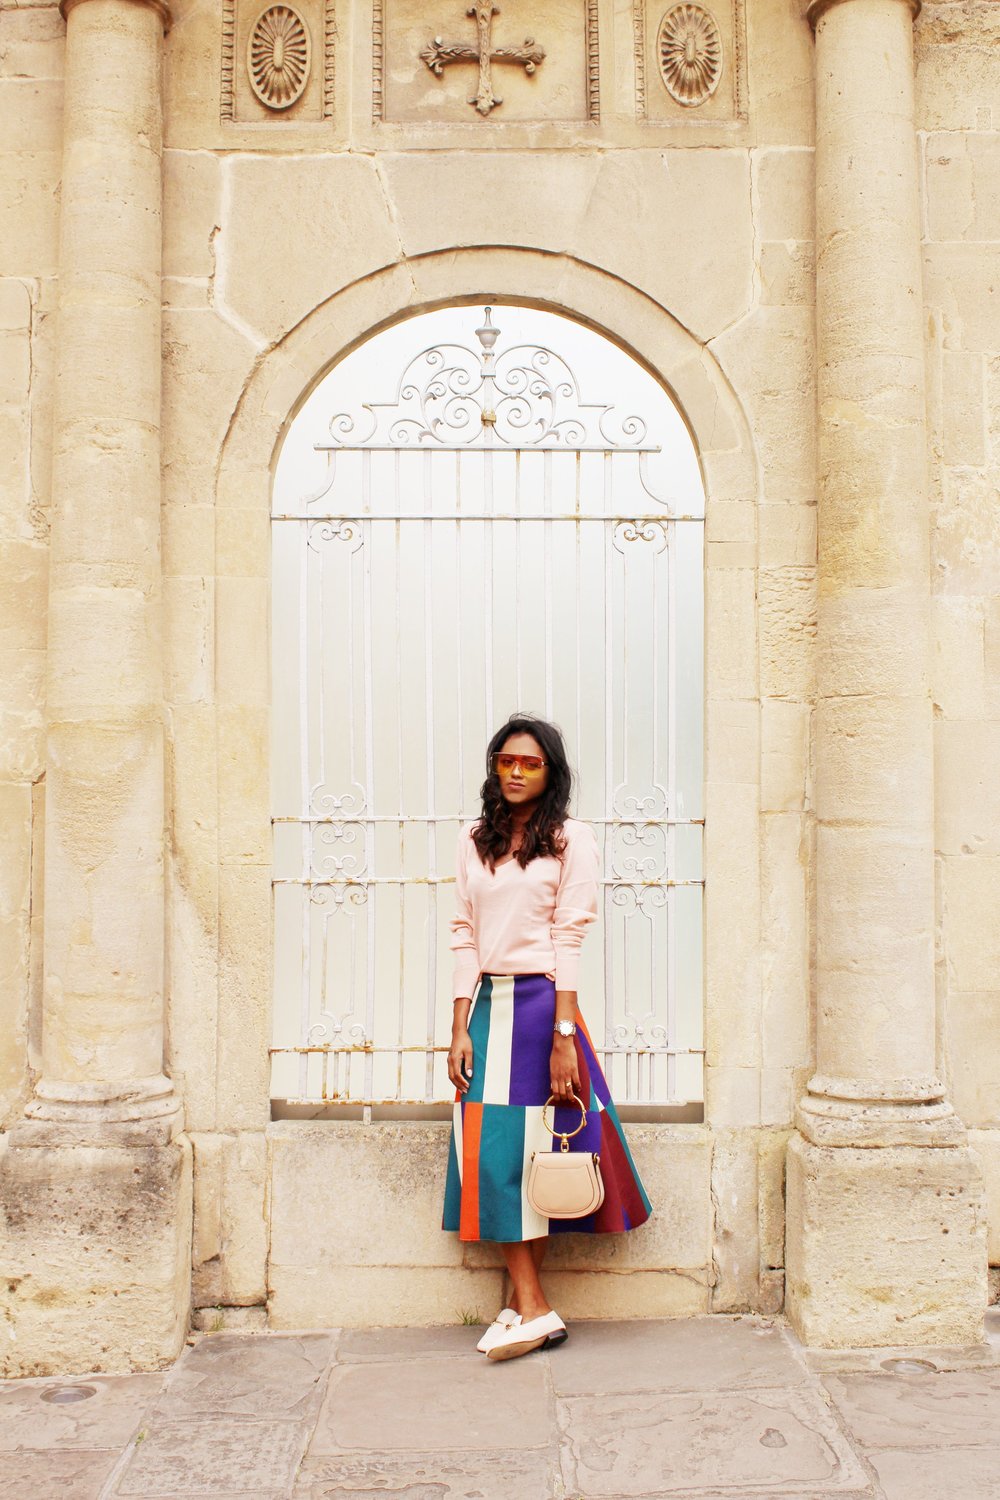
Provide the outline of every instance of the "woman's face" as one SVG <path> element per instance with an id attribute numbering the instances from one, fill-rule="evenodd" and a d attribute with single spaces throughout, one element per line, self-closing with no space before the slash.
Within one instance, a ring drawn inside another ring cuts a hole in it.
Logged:
<path id="1" fill-rule="evenodd" d="M 533 735 L 522 733 L 508 736 L 497 755 L 496 770 L 499 779 L 502 796 L 513 807 L 529 807 L 535 804 L 545 791 L 549 778 L 549 766 L 545 764 L 539 770 L 530 765 L 531 758 L 545 763 L 545 753 Z M 509 762 L 505 761 L 506 756 L 513 759 Z M 529 758 L 527 766 L 523 758 Z"/>

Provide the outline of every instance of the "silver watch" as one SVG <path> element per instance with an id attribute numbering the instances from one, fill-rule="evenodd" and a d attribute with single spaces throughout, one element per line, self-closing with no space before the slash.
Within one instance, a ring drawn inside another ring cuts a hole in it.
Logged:
<path id="1" fill-rule="evenodd" d="M 555 1023 L 554 1031 L 564 1037 L 571 1037 L 575 1035 L 577 1030 L 576 1023 L 570 1020 L 560 1020 Z"/>

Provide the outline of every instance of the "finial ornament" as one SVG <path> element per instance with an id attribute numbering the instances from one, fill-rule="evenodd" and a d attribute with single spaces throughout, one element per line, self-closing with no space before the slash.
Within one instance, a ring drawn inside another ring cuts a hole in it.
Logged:
<path id="1" fill-rule="evenodd" d="M 814 30 L 822 16 L 836 5 L 849 3 L 849 0 L 804 0 L 804 14 Z M 902 3 L 908 4 L 913 19 L 915 20 L 921 9 L 922 0 L 902 0 Z"/>
<path id="2" fill-rule="evenodd" d="M 172 24 L 172 17 L 169 5 L 166 0 L 119 0 L 119 4 L 123 7 L 142 5 L 152 9 L 160 16 L 164 34 L 168 32 Z M 86 0 L 60 0 L 60 12 L 64 20 L 68 20 L 69 12 Z"/>

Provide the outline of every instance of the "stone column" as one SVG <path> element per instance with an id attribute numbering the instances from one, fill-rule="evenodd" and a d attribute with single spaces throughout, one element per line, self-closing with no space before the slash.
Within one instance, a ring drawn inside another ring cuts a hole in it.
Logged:
<path id="1" fill-rule="evenodd" d="M 930 591 L 920 213 L 914 116 L 911 0 L 813 0 L 807 12 L 815 28 L 819 511 L 818 699 L 816 717 L 817 906 L 816 927 L 816 1072 L 800 1105 L 788 1157 L 788 1310 L 807 1342 L 851 1345 L 973 1341 L 982 1337 L 986 1266 L 980 1183 L 974 1158 L 936 1072 L 934 967 L 933 741 L 930 690 Z"/>
<path id="2" fill-rule="evenodd" d="M 179 1134 L 179 1105 L 163 1069 L 164 1016 L 163 759 L 160 597 L 160 339 L 162 39 L 170 15 L 162 0 L 62 0 L 67 29 L 48 641 L 43 1033 L 42 1072 L 24 1122 L 15 1128 L 0 1171 L 1 1247 L 11 1289 L 7 1315 L 17 1337 L 3 1352 L 5 1374 L 156 1363 L 176 1352 L 186 1324 L 184 1237 L 189 1233 L 190 1152 Z"/>

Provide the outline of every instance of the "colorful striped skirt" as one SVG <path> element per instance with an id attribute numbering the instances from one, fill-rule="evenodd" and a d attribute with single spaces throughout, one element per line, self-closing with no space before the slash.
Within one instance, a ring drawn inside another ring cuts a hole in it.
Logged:
<path id="1" fill-rule="evenodd" d="M 605 1189 L 604 1202 L 596 1213 L 581 1219 L 549 1219 L 536 1212 L 527 1202 L 527 1181 L 532 1152 L 558 1149 L 558 1143 L 542 1121 L 542 1109 L 550 1093 L 550 1061 L 555 1013 L 555 984 L 546 975 L 533 974 L 512 976 L 482 975 L 474 996 L 469 1025 L 473 1048 L 473 1072 L 468 1093 L 456 1095 L 449 1151 L 442 1228 L 458 1231 L 461 1241 L 520 1242 L 562 1232 L 611 1233 L 631 1230 L 647 1220 L 652 1209 L 636 1170 L 602 1070 L 585 1026 L 578 1016 L 575 1041 L 583 1101 L 587 1106 L 586 1127 L 569 1142 L 573 1151 L 598 1152 Z M 550 1107 L 549 1118 L 557 1130 L 574 1131 L 580 1123 L 580 1108 L 575 1104 Z"/>

